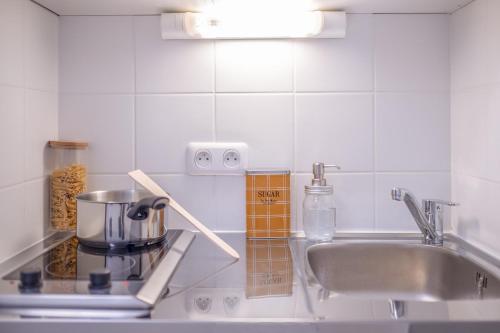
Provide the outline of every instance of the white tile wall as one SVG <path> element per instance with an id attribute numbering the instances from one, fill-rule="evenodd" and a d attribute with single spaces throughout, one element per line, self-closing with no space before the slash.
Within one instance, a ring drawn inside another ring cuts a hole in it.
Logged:
<path id="1" fill-rule="evenodd" d="M 375 24 L 376 41 L 375 46 L 375 85 L 377 91 L 433 91 L 438 90 L 449 91 L 449 76 L 448 29 L 449 23 L 446 15 L 376 15 Z"/>
<path id="2" fill-rule="evenodd" d="M 500 46 L 498 42 L 497 35 L 500 23 L 498 18 L 500 7 L 500 2 L 493 0 L 481 0 L 476 3 L 456 12 L 452 15 L 451 26 L 451 34 L 450 38 L 451 42 L 451 87 L 455 90 L 468 87 L 497 83 L 500 79 L 500 69 L 498 65 L 498 59 L 500 56 Z"/>
<path id="3" fill-rule="evenodd" d="M 450 126 L 449 93 L 379 93 L 376 99 L 377 118 L 376 123 L 376 149 L 377 153 L 376 166 L 377 171 L 396 171 L 400 170 L 411 171 L 418 171 L 437 170 L 450 171 Z"/>
<path id="4" fill-rule="evenodd" d="M 188 143 L 194 141 L 213 141 L 214 113 L 214 95 L 191 95 L 145 95 L 136 97 L 136 120 L 137 166 L 146 172 L 155 173 L 182 173 L 185 169 L 185 151 Z"/>
<path id="5" fill-rule="evenodd" d="M 19 86 L 24 86 L 24 65 L 23 61 L 24 47 L 24 39 L 18 36 L 23 33 L 24 28 L 23 24 L 25 21 L 21 19 L 26 5 L 25 1 L 13 0 L 3 0 L 1 4 L 0 17 L 0 45 L 3 45 L 0 49 L 0 84 L 7 84 Z"/>
<path id="6" fill-rule="evenodd" d="M 249 95 L 234 94 L 230 95 L 218 95 L 216 101 L 216 137 L 218 141 L 246 142 L 249 146 L 249 168 L 279 167 L 291 169 L 293 165 L 293 117 L 294 99 L 292 94 L 269 95 L 253 94 Z"/>
<path id="7" fill-rule="evenodd" d="M 156 16 L 134 17 L 135 33 L 136 75 L 136 88 L 138 93 L 159 93 L 182 92 L 190 93 L 197 92 L 214 92 L 214 43 L 210 41 L 203 41 L 175 40 L 165 41 L 160 38 L 160 17 Z"/>
<path id="8" fill-rule="evenodd" d="M 113 190 L 130 189 L 134 188 L 134 181 L 127 175 L 99 175 L 93 174 L 88 176 L 88 180 L 87 187 L 88 191 L 95 191 L 104 189 Z"/>
<path id="9" fill-rule="evenodd" d="M 293 170 L 293 228 L 300 230 L 303 185 L 310 180 L 311 164 L 315 161 L 338 163 L 344 168 L 340 173 L 327 176 L 334 185 L 338 211 L 338 228 L 344 230 L 385 230 L 414 229 L 409 216 L 402 207 L 388 202 L 390 188 L 395 185 L 414 187 L 416 194 L 447 198 L 449 194 L 448 47 L 448 15 L 348 15 L 347 39 L 243 41 L 161 41 L 158 16 L 117 17 L 63 17 L 60 23 L 61 90 L 67 92 L 60 97 L 60 132 L 62 138 L 91 140 L 91 185 L 92 189 L 129 187 L 125 172 L 138 166 L 150 173 L 183 205 L 207 225 L 217 230 L 244 230 L 244 177 L 186 176 L 184 166 L 184 150 L 189 141 L 243 141 L 249 144 L 250 167 L 284 167 Z M 171 214 L 172 226 L 188 226 L 177 215 Z"/>
<path id="10" fill-rule="evenodd" d="M 216 176 L 215 183 L 216 213 L 216 224 L 215 228 L 222 231 L 227 230 L 244 231 L 246 227 L 242 221 L 245 221 L 245 212 L 246 208 L 245 201 L 245 189 L 246 183 L 244 177 Z"/>
<path id="11" fill-rule="evenodd" d="M 61 140 L 69 140 L 84 141 L 89 143 L 88 156 L 88 167 L 90 173 L 125 173 L 133 169 L 134 163 L 133 153 L 134 149 L 134 97 L 125 95 L 98 95 L 86 94 L 82 95 L 62 94 L 60 98 L 60 109 L 59 131 Z"/>
<path id="12" fill-rule="evenodd" d="M 135 89 L 135 76 L 133 22 L 133 17 L 100 17 L 85 16 L 81 17 L 60 17 L 60 24 L 60 63 L 61 93 L 133 93 Z"/>
<path id="13" fill-rule="evenodd" d="M 58 138 L 58 96 L 57 92 L 48 92 L 36 90 L 25 90 L 25 145 L 24 149 L 25 155 L 24 159 L 25 167 L 25 179 L 36 179 L 46 175 L 48 168 L 48 151 L 47 142 L 48 138 Z"/>
<path id="14" fill-rule="evenodd" d="M 373 65 L 374 39 L 373 32 L 374 28 L 373 15 L 349 15 L 345 39 L 332 39 L 301 40 L 296 42 L 295 81 L 297 91 L 314 92 L 357 91 L 371 91 L 373 87 Z"/>
<path id="15" fill-rule="evenodd" d="M 288 40 L 271 40 L 259 41 L 236 40 L 232 41 L 222 41 L 216 43 L 216 88 L 217 92 L 289 92 L 293 90 L 293 63 L 292 42 Z"/>
<path id="16" fill-rule="evenodd" d="M 16 184 L 22 182 L 24 178 L 24 157 L 22 153 L 25 145 L 24 110 L 24 88 L 20 87 L 15 87 L 2 85 L 0 88 L 0 109 L 2 121 L 0 123 L 0 154 L 2 157 L 2 163 L 0 163 L 0 187 Z"/>
<path id="17" fill-rule="evenodd" d="M 453 199 L 461 204 L 454 212 L 452 219 L 453 230 L 460 236 L 498 255 L 500 254 L 500 247 L 497 237 L 500 225 L 497 212 L 500 195 L 500 64 L 500 46 L 498 42 L 500 31 L 500 2 L 492 0 L 477 0 L 452 15 L 451 24 L 451 101 L 452 191 Z"/>
<path id="18" fill-rule="evenodd" d="M 58 17 L 28 0 L 1 0 L 0 5 L 0 161 L 0 209 L 3 213 L 0 223 L 0 227 L 8 237 L 3 237 L 0 243 L 0 262 L 8 257 L 41 239 L 47 224 L 47 211 L 48 205 L 46 172 L 44 163 L 45 159 L 45 143 L 51 139 L 57 139 L 58 131 L 57 97 L 58 81 Z"/>
<path id="19" fill-rule="evenodd" d="M 25 87 L 33 89 L 54 92 L 58 91 L 58 76 L 59 54 L 58 43 L 58 17 L 52 13 L 40 7 L 34 3 L 30 2 L 26 6 L 25 12 L 23 12 L 24 18 L 24 50 L 23 54 L 24 60 L 24 69 Z"/>
<path id="20" fill-rule="evenodd" d="M 500 196 L 500 183 L 494 182 L 476 177 L 459 174 L 454 174 L 452 186 L 453 192 L 453 199 L 461 204 L 453 214 L 452 223 L 453 228 L 456 234 L 493 254 L 499 255 L 498 235 L 500 231 L 500 224 L 498 220 L 498 199 Z"/>
<path id="21" fill-rule="evenodd" d="M 373 160 L 374 156 L 373 141 L 373 94 L 301 94 L 296 97 L 296 170 L 302 172 L 311 172 L 311 166 L 313 161 L 323 161 L 327 163 L 340 165 L 343 171 L 373 171 Z"/>

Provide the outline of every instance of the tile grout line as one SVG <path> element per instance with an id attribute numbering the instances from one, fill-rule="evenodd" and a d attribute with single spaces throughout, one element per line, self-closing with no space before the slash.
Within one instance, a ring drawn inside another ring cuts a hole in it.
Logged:
<path id="1" fill-rule="evenodd" d="M 449 182 L 449 196 L 450 200 L 455 201 L 453 188 L 454 190 L 453 179 L 454 179 L 453 172 L 454 168 L 453 157 L 454 156 L 453 152 L 454 150 L 452 126 L 453 125 L 452 110 L 452 97 L 453 93 L 452 86 L 452 59 L 451 55 L 452 51 L 452 44 L 451 40 L 452 30 L 452 16 L 456 11 L 450 13 L 448 19 L 447 30 L 448 72 L 448 85 L 449 89 L 448 98 L 448 127 L 449 131 L 448 135 L 449 141 L 449 165 L 450 169 Z M 449 216 L 448 226 L 453 233 L 453 225 L 454 215 L 456 214 L 456 210 L 452 210 Z"/>
<path id="2" fill-rule="evenodd" d="M 134 72 L 134 95 L 133 100 L 134 98 L 133 107 L 133 125 L 132 129 L 133 141 L 132 153 L 133 163 L 133 170 L 137 169 L 137 126 L 137 50 L 136 25 L 136 21 L 135 17 L 131 17 L 132 23 L 132 39 L 134 50 L 133 58 Z M 137 189 L 137 185 L 136 182 L 133 182 L 134 189 Z"/>
<path id="3" fill-rule="evenodd" d="M 373 217 L 372 226 L 373 230 L 376 230 L 378 225 L 378 213 L 377 182 L 377 175 L 376 171 L 377 167 L 377 128 L 376 124 L 377 120 L 377 109 L 376 105 L 377 97 L 377 84 L 376 75 L 377 77 L 376 62 L 377 37 L 376 28 L 376 17 L 372 15 L 372 28 L 371 30 L 373 35 L 372 40 L 372 87 L 373 91 L 372 98 L 372 117 L 373 125 L 372 123 L 373 147 L 373 160 L 372 191 Z"/>
<path id="4" fill-rule="evenodd" d="M 386 91 L 367 90 L 351 91 L 295 91 L 291 90 L 281 91 L 239 91 L 227 92 L 223 91 L 219 92 L 215 91 L 200 91 L 184 92 L 180 91 L 162 92 L 134 92 L 136 93 L 118 92 L 60 92 L 61 95 L 71 96 L 102 95 L 131 96 L 131 95 L 146 96 L 155 96 L 159 95 L 172 96 L 189 96 L 193 95 L 202 96 L 210 96 L 214 94 L 221 95 L 290 95 L 294 94 L 299 95 L 366 95 L 375 93 L 380 94 L 442 94 L 449 93 L 453 90 L 416 90 Z M 0 83 L 0 85 L 21 88 L 38 91 L 52 93 L 59 93 L 56 91 L 47 90 L 27 87 L 27 88 L 15 85 Z M 499 83 L 493 83 L 480 86 L 467 88 L 465 91 L 476 88 L 488 87 L 489 86 L 495 87 L 499 85 Z"/>
<path id="5" fill-rule="evenodd" d="M 212 137 L 214 142 L 217 142 L 217 41 L 213 39 L 212 43 L 213 53 L 213 95 L 212 108 L 213 106 L 212 115 Z M 211 176 L 213 180 L 212 183 L 212 187 L 211 191 L 214 198 L 214 211 L 215 219 L 214 223 L 215 225 L 214 229 L 219 230 L 219 223 L 220 219 L 219 215 L 220 213 L 218 207 L 219 207 L 218 203 L 219 199 L 217 196 L 217 176 Z"/>
<path id="6" fill-rule="evenodd" d="M 217 142 L 217 45 L 215 39 L 212 43 L 213 47 L 213 102 L 212 100 L 213 105 L 212 120 L 213 121 L 212 128 L 212 132 L 213 130 L 212 136 L 214 141 Z"/>
<path id="7" fill-rule="evenodd" d="M 21 187 L 25 185 L 34 183 L 40 181 L 45 181 L 45 176 L 41 176 L 43 177 L 39 177 L 33 178 L 10 184 L 0 187 L 0 193 L 4 191 L 6 191 Z"/>
<path id="8" fill-rule="evenodd" d="M 290 194 L 290 202 L 293 208 L 293 214 L 291 214 L 294 218 L 291 224 L 290 228 L 297 231 L 299 218 L 298 213 L 298 200 L 297 177 L 295 176 L 297 168 L 297 118 L 297 114 L 296 75 L 296 54 L 297 42 L 293 40 L 289 42 L 292 44 L 292 83 L 293 99 L 292 122 L 293 126 L 292 139 L 292 168 L 291 183 L 290 185 L 291 189 L 291 193 L 295 192 L 292 203 L 292 197 Z"/>

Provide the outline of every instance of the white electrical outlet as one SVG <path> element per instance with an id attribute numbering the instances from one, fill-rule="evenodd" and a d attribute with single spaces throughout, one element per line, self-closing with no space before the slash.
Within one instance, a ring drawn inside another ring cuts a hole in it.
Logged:
<path id="1" fill-rule="evenodd" d="M 241 160 L 240 155 L 238 151 L 233 149 L 229 149 L 224 152 L 223 157 L 223 163 L 226 168 L 231 169 L 236 169 L 240 166 Z"/>
<path id="2" fill-rule="evenodd" d="M 208 142 L 196 142 L 189 143 L 186 152 L 186 166 L 188 174 L 197 175 L 243 175 L 248 166 L 248 146 L 244 143 L 230 143 Z"/>
<path id="3" fill-rule="evenodd" d="M 197 168 L 207 170 L 205 169 L 210 169 L 210 168 L 212 164 L 212 154 L 207 150 L 198 150 L 195 154 L 194 158 L 194 162 Z"/>

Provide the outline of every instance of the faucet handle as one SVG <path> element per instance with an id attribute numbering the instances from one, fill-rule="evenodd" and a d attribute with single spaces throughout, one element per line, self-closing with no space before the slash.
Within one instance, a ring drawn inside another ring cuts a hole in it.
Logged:
<path id="1" fill-rule="evenodd" d="M 340 166 L 333 164 L 324 164 L 324 167 L 327 168 L 336 168 L 338 170 L 342 169 L 341 168 Z"/>
<path id="2" fill-rule="evenodd" d="M 425 199 L 423 200 L 422 201 L 424 207 L 425 207 L 432 204 L 437 205 L 443 205 L 451 207 L 459 206 L 460 204 L 456 202 L 449 201 L 437 199 Z"/>

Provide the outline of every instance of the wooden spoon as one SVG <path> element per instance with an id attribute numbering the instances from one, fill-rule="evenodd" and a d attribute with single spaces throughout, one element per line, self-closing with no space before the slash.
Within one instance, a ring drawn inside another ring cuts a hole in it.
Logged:
<path id="1" fill-rule="evenodd" d="M 166 197 L 170 200 L 169 205 L 208 238 L 216 245 L 232 257 L 236 259 L 240 258 L 239 254 L 229 245 L 194 217 L 179 204 L 153 180 L 142 171 L 140 170 L 136 170 L 128 173 L 128 174 L 132 179 L 155 195 Z"/>

